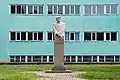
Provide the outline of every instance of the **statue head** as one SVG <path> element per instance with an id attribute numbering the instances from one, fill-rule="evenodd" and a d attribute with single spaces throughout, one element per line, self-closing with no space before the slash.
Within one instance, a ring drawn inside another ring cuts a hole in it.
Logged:
<path id="1" fill-rule="evenodd" d="M 61 17 L 59 15 L 56 19 L 57 23 L 60 23 L 61 19 Z"/>

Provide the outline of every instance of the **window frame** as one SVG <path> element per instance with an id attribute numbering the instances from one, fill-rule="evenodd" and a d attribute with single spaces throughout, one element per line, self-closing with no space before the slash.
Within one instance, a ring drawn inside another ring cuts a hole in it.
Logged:
<path id="1" fill-rule="evenodd" d="M 9 41 L 12 42 L 33 42 L 38 41 L 36 42 L 43 41 L 44 41 L 44 31 L 17 31 L 11 30 L 13 31 L 9 31 Z M 21 40 L 21 32 L 25 32 L 26 34 L 26 40 Z M 38 33 L 41 32 L 42 32 L 43 36 L 43 40 L 38 40 Z M 15 32 L 15 40 L 11 40 L 11 32 Z M 28 33 L 31 32 L 32 32 L 32 40 L 28 40 Z M 17 40 L 17 33 L 20 33 L 20 40 Z M 37 33 L 37 40 L 34 40 L 34 33 Z"/>
<path id="2" fill-rule="evenodd" d="M 42 15 L 40 16 L 44 15 L 44 8 L 44 4 L 9 4 L 9 14 L 11 15 L 30 15 L 39 16 Z M 15 14 L 11 14 L 11 5 L 15 5 Z M 20 5 L 21 7 L 21 14 L 17 14 L 17 5 Z M 32 5 L 32 14 L 28 14 L 28 6 L 31 5 Z M 26 13 L 24 14 L 22 12 L 22 7 L 23 5 L 26 6 Z M 43 14 L 39 14 L 39 6 L 42 6 L 43 7 L 42 11 L 43 10 L 42 12 Z M 34 14 L 34 6 L 37 6 L 37 14 Z"/>

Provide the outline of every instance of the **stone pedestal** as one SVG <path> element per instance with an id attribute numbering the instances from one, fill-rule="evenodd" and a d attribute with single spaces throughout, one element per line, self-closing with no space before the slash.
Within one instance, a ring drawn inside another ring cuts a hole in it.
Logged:
<path id="1" fill-rule="evenodd" d="M 50 73 L 71 73 L 71 71 L 70 70 L 66 70 L 66 68 L 64 66 L 64 39 L 60 38 L 62 37 L 56 36 L 54 38 L 54 67 L 52 68 L 53 69 L 45 72 Z"/>

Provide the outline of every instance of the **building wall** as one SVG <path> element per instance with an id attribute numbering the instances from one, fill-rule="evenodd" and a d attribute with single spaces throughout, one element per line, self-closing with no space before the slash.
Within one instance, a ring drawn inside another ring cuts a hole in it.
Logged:
<path id="1" fill-rule="evenodd" d="M 46 41 L 46 32 L 48 31 L 52 31 L 52 23 L 55 22 L 55 19 L 57 15 L 55 16 L 53 16 L 47 15 L 47 7 L 44 7 L 44 12 L 45 14 L 40 16 L 28 15 L 15 15 L 9 14 L 9 4 L 53 4 L 82 4 L 80 5 L 87 4 L 116 4 L 120 3 L 120 1 L 116 0 L 75 0 L 77 1 L 71 0 L 73 1 L 67 0 L 23 0 L 8 0 L 4 1 L 1 1 L 0 14 L 0 28 L 1 32 L 0 37 L 0 61 L 8 61 L 9 59 L 9 55 L 53 55 L 54 53 L 54 48 L 53 41 Z M 116 15 L 104 16 L 83 16 L 83 8 L 81 8 L 81 15 L 79 16 L 62 16 L 62 22 L 63 20 L 66 24 L 66 26 L 65 30 L 68 31 L 80 31 L 81 35 L 81 37 L 80 35 L 81 40 L 80 42 L 72 41 L 66 41 L 65 44 L 65 55 L 120 55 L 120 51 L 119 46 L 120 48 L 120 41 L 119 43 L 120 37 L 118 37 L 118 41 L 114 42 L 108 41 L 101 41 L 93 42 L 95 41 L 88 42 L 82 41 L 83 37 L 82 33 L 85 31 L 118 31 L 118 34 L 120 34 L 120 26 L 119 28 L 120 22 L 120 14 Z M 44 31 L 44 41 L 38 42 L 29 42 L 21 41 L 16 42 L 14 41 L 9 41 L 9 31 Z M 120 7 L 119 9 L 119 14 L 120 12 Z"/>

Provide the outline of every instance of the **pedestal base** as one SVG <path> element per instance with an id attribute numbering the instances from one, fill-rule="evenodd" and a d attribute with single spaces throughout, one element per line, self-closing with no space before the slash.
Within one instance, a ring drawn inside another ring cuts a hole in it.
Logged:
<path id="1" fill-rule="evenodd" d="M 45 71 L 45 73 L 72 73 L 72 71 L 70 70 L 49 70 Z"/>

